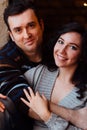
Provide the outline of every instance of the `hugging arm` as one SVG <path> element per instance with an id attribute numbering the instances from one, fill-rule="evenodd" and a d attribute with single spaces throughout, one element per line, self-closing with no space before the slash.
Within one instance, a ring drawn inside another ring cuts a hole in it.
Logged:
<path id="1" fill-rule="evenodd" d="M 85 130 L 87 130 L 87 107 L 81 108 L 77 110 L 74 110 L 70 109 L 60 106 L 59 106 L 55 104 L 50 102 L 50 111 L 51 111 L 57 115 L 70 122 L 76 126 Z"/>

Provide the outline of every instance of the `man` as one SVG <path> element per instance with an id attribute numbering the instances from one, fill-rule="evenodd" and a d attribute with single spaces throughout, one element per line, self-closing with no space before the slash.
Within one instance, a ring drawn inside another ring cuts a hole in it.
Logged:
<path id="1" fill-rule="evenodd" d="M 5 108 L 5 106 L 0 100 L 0 111 L 3 112 Z M 1 94 L 0 95 L 0 99 L 6 99 L 6 96 L 5 96 Z"/>
<path id="2" fill-rule="evenodd" d="M 4 15 L 4 19 L 9 31 L 8 31 L 11 38 L 9 41 L 3 48 L 0 52 L 0 93 L 9 96 L 14 103 L 17 109 L 17 111 L 20 117 L 20 122 L 18 122 L 19 127 L 19 129 L 21 125 L 21 130 L 24 129 L 32 129 L 32 122 L 28 116 L 27 116 L 29 113 L 28 108 L 21 102 L 20 97 L 23 97 L 23 88 L 27 88 L 29 85 L 25 79 L 24 75 L 23 75 L 26 70 L 38 65 L 39 64 L 43 62 L 42 59 L 42 54 L 43 38 L 44 26 L 43 21 L 40 16 L 32 2 L 30 2 L 27 0 L 19 0 L 16 2 L 14 2 L 10 5 L 9 5 L 5 11 Z M 69 115 L 67 110 L 65 109 L 66 110 L 68 115 L 66 115 L 66 113 L 64 113 L 64 117 L 65 119 L 65 114 L 68 118 Z M 68 120 L 71 121 L 72 117 Z M 72 123 L 75 123 L 76 119 L 75 121 Z M 55 108 L 54 105 L 53 108 Z M 18 119 L 19 119 L 19 118 L 15 117 Z M 13 127 L 14 129 L 16 128 L 14 127 Z"/>
<path id="3" fill-rule="evenodd" d="M 7 97 L 1 94 L 0 95 L 0 130 L 12 130 L 13 126 L 12 127 L 14 120 L 16 124 L 17 124 L 15 120 L 16 118 L 17 120 L 17 116 L 14 114 L 17 114 L 16 110 L 12 101 Z"/>
<path id="4" fill-rule="evenodd" d="M 26 107 L 21 103 L 20 98 L 23 94 L 22 88 L 27 88 L 29 85 L 25 79 L 23 75 L 23 74 L 27 69 L 32 68 L 32 67 L 37 65 L 41 62 L 42 44 L 42 37 L 44 29 L 44 27 L 42 19 L 40 19 L 38 13 L 35 8 L 32 2 L 26 1 L 28 0 L 22 1 L 21 0 L 16 3 L 17 2 L 15 2 L 10 5 L 9 5 L 5 11 L 4 18 L 9 30 L 9 33 L 12 40 L 9 41 L 3 48 L 0 52 L 0 92 L 4 94 L 4 95 L 8 95 L 13 101 L 17 107 L 19 113 L 19 111 L 25 114 L 22 114 L 23 119 L 28 117 L 25 117 L 25 116 L 28 112 L 27 107 Z M 31 128 L 31 122 L 30 124 L 26 122 L 24 123 L 29 124 L 29 128 L 30 130 Z M 24 125 L 27 129 L 28 127 L 27 125 Z"/>

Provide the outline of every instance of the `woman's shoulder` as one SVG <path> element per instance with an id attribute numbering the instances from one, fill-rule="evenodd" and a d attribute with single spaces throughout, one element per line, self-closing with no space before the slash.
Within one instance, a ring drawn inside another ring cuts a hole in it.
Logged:
<path id="1" fill-rule="evenodd" d="M 36 81 L 39 75 L 40 75 L 42 71 L 46 66 L 45 66 L 41 64 L 39 64 L 39 65 L 30 69 L 24 73 L 24 75 L 30 85 L 32 85 L 35 80 L 36 78 Z"/>
<path id="2" fill-rule="evenodd" d="M 45 69 L 45 66 L 41 64 L 39 64 L 39 65 L 30 69 L 23 74 L 26 76 L 33 74 L 32 75 L 35 73 L 37 72 L 35 71 L 40 72 L 44 67 Z"/>

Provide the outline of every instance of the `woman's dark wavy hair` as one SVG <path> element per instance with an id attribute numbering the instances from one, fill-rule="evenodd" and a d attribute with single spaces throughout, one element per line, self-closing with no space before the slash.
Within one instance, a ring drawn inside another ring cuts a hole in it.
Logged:
<path id="1" fill-rule="evenodd" d="M 75 32 L 79 33 L 82 37 L 82 49 L 79 61 L 78 62 L 78 66 L 76 70 L 72 79 L 72 83 L 74 83 L 76 87 L 81 88 L 79 89 L 80 97 L 82 98 L 84 94 L 84 91 L 87 90 L 86 83 L 87 85 L 87 31 L 85 27 L 79 23 L 75 22 L 71 22 L 73 23 L 69 23 L 65 25 L 64 25 L 61 27 L 56 31 L 55 32 L 53 37 L 48 44 L 47 43 L 45 47 L 44 45 L 44 53 L 45 51 L 44 58 L 45 58 L 44 63 L 48 68 L 48 69 L 52 71 L 57 69 L 58 68 L 55 64 L 53 56 L 53 53 L 54 47 L 58 39 L 62 34 L 70 32 Z"/>

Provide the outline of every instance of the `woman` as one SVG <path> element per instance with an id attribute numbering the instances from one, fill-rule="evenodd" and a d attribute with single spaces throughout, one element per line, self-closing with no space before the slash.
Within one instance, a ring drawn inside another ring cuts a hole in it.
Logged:
<path id="1" fill-rule="evenodd" d="M 35 123 L 34 130 L 49 130 L 47 129 L 54 130 L 80 130 L 80 128 L 78 128 L 65 120 L 50 112 L 47 99 L 48 99 L 52 102 L 61 106 L 62 106 L 73 109 L 77 109 L 86 106 L 87 98 L 87 86 L 86 88 L 87 81 L 86 76 L 87 78 L 87 44 L 86 31 L 84 27 L 77 23 L 71 23 L 62 27 L 58 32 L 54 41 L 49 45 L 48 52 L 49 54 L 46 55 L 47 60 L 46 61 L 48 61 L 44 63 L 44 65 L 39 65 L 39 66 L 28 71 L 25 74 L 26 77 L 31 86 L 35 86 L 32 88 L 34 89 L 36 93 L 34 94 L 30 87 L 29 90 L 29 94 L 25 89 L 24 91 L 26 96 L 28 100 L 22 99 L 23 102 L 28 106 L 35 112 L 36 112 L 43 121 L 44 122 L 36 121 Z M 52 57 L 52 52 L 53 54 L 53 56 Z M 53 58 L 54 55 L 54 61 Z M 49 59 L 50 62 L 48 62 Z M 56 40 L 56 45 L 55 43 Z M 54 63 L 55 60 L 55 65 Z"/>

